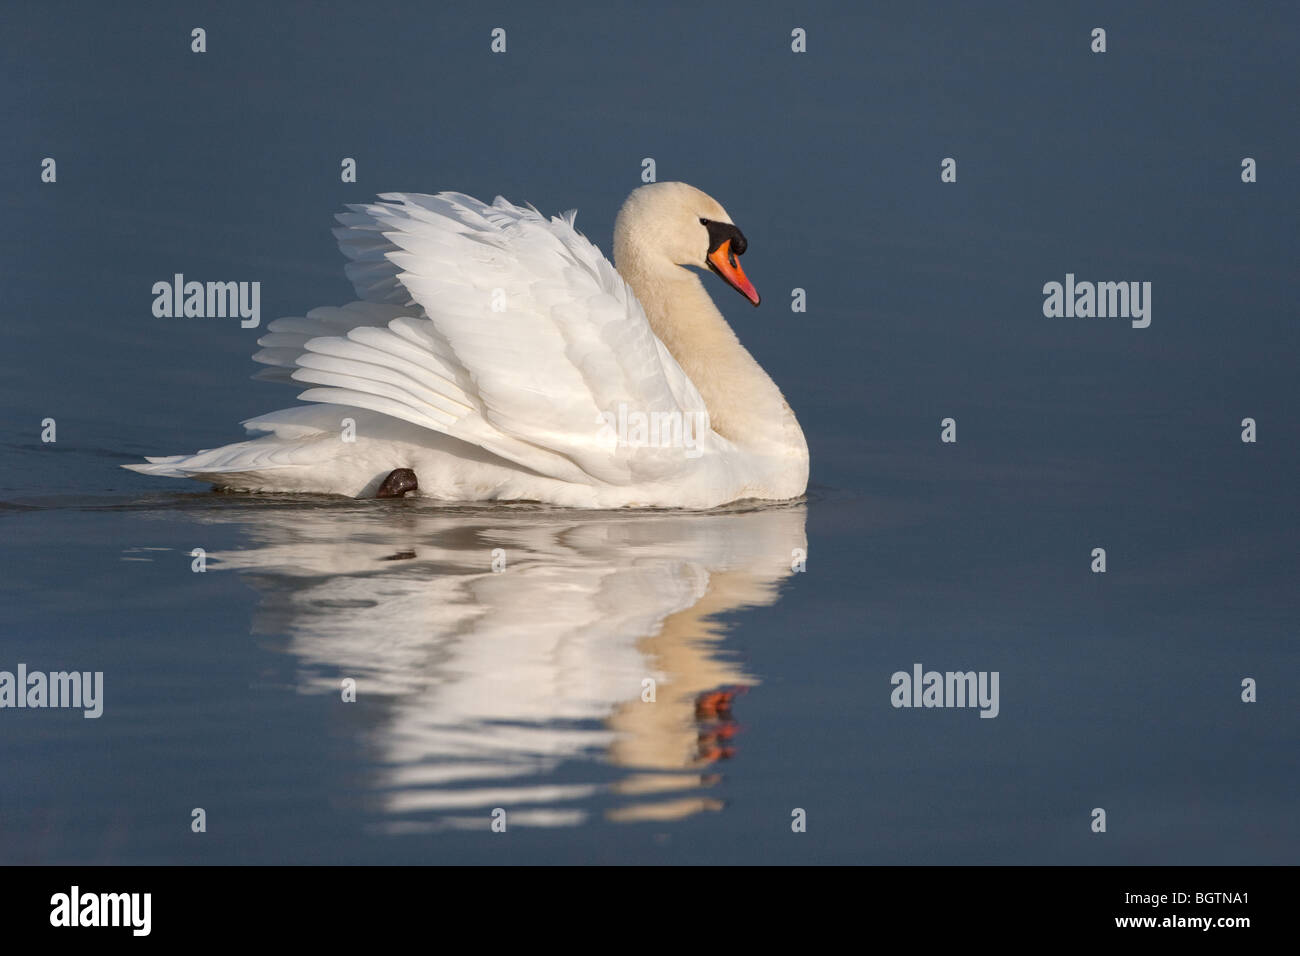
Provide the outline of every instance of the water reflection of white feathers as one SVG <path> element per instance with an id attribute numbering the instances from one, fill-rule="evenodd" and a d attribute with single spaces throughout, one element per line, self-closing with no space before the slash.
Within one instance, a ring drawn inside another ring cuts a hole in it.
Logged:
<path id="1" fill-rule="evenodd" d="M 489 826 L 492 809 L 505 808 L 509 825 L 564 826 L 585 822 L 596 805 L 611 820 L 673 819 L 722 805 L 707 789 L 718 777 L 712 766 L 733 749 L 732 696 L 757 682 L 724 649 L 723 613 L 773 604 L 805 542 L 805 506 L 793 505 L 703 513 L 581 513 L 517 509 L 445 510 L 403 503 L 395 508 L 287 506 L 238 510 L 250 547 L 212 555 L 214 568 L 240 571 L 261 595 L 254 631 L 288 637 L 287 651 L 299 660 L 301 690 L 339 694 L 342 677 L 356 678 L 358 695 L 384 695 L 387 720 L 372 736 L 381 778 L 375 781 L 390 831 Z M 618 767 L 614 782 L 567 782 L 593 777 L 591 760 Z M 654 680 L 654 702 L 644 701 L 646 678 Z"/>

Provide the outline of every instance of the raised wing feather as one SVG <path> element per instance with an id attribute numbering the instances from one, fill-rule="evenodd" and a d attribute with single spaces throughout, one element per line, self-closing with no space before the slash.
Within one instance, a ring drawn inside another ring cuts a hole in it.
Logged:
<path id="1" fill-rule="evenodd" d="M 256 359 L 273 366 L 272 373 L 315 385 L 299 396 L 306 400 L 367 408 L 468 441 L 521 466 L 555 478 L 621 484 L 668 479 L 690 464 L 681 447 L 629 446 L 608 423 L 622 414 L 677 416 L 689 423 L 701 451 L 717 438 L 704 426 L 706 410 L 697 390 L 653 332 L 637 299 L 606 258 L 573 228 L 573 215 L 551 219 L 498 198 L 491 206 L 459 193 L 437 195 L 383 194 L 385 202 L 353 206 L 339 217 L 338 244 L 351 261 L 346 272 L 365 301 L 344 307 L 360 321 L 325 310 L 271 324 Z"/>

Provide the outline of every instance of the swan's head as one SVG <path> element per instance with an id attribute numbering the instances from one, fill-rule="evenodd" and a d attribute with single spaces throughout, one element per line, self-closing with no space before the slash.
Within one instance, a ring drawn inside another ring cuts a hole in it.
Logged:
<path id="1" fill-rule="evenodd" d="M 740 267 L 739 258 L 746 251 L 747 241 L 720 204 L 701 190 L 681 182 L 659 182 L 640 187 L 631 193 L 619 212 L 615 226 L 614 243 L 615 260 L 622 270 L 624 264 L 645 269 L 674 265 L 710 269 L 756 306 L 761 302 L 759 295 Z"/>

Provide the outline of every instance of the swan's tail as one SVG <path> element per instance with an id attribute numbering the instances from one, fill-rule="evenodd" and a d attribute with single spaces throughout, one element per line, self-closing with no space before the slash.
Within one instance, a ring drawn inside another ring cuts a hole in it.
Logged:
<path id="1" fill-rule="evenodd" d="M 330 473 L 337 479 L 340 468 L 328 469 L 316 478 L 304 477 L 307 472 L 322 472 L 322 467 L 338 457 L 340 417 L 365 415 L 360 410 L 314 405 L 304 405 L 265 414 L 242 422 L 248 433 L 258 437 L 193 454 L 147 457 L 146 462 L 122 465 L 126 469 L 151 476 L 195 479 L 224 487 L 255 490 L 300 490 L 304 484 L 331 484 Z M 354 484 L 357 480 L 348 474 L 345 484 Z"/>
<path id="2" fill-rule="evenodd" d="M 175 455 L 172 456 L 146 457 L 146 463 L 124 464 L 123 468 L 143 474 L 166 477 L 192 477 L 179 464 L 191 456 Z"/>

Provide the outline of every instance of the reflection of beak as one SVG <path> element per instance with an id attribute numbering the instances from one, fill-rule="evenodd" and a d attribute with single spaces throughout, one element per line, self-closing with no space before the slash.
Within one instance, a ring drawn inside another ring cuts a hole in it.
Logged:
<path id="1" fill-rule="evenodd" d="M 708 267 L 748 299 L 753 305 L 758 306 L 760 302 L 759 294 L 743 272 L 736 257 L 731 250 L 731 239 L 722 242 L 707 258 Z"/>

